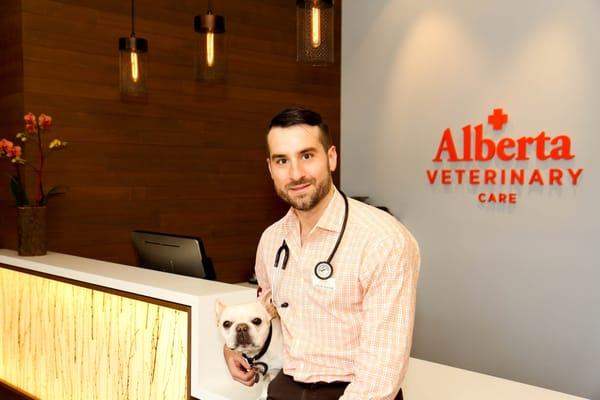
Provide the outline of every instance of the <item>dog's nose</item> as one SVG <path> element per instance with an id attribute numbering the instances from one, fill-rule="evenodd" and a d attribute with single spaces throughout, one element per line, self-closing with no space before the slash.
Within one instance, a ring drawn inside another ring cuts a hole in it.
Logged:
<path id="1" fill-rule="evenodd" d="M 236 332 L 240 333 L 241 332 L 248 332 L 249 328 L 249 326 L 248 325 L 244 323 L 241 323 L 236 326 Z"/>

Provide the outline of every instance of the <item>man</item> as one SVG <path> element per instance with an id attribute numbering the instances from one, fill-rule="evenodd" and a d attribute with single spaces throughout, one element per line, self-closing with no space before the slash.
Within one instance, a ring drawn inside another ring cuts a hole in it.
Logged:
<path id="1" fill-rule="evenodd" d="M 280 315 L 284 342 L 284 369 L 269 385 L 269 398 L 275 400 L 312 399 L 374 400 L 403 399 L 400 386 L 406 370 L 411 347 L 416 293 L 420 259 L 417 243 L 409 232 L 392 215 L 349 198 L 347 211 L 344 196 L 333 186 L 331 174 L 337 167 L 336 147 L 331 145 L 328 131 L 319 114 L 305 109 L 293 108 L 282 111 L 272 119 L 267 137 L 269 151 L 268 168 L 278 195 L 291 206 L 289 212 L 280 220 L 265 230 L 258 245 L 255 269 L 259 284 L 263 291 L 271 289 L 274 303 Z M 234 379 L 247 385 L 253 385 L 254 372 L 240 355 L 226 348 L 224 352 L 228 367 Z M 275 259 L 284 241 L 290 254 L 284 269 L 281 261 L 275 268 Z M 328 259 L 332 253 L 331 266 L 318 271 L 317 264 Z M 342 228 L 347 213 L 347 225 Z M 339 246 L 334 250 L 341 235 Z"/>

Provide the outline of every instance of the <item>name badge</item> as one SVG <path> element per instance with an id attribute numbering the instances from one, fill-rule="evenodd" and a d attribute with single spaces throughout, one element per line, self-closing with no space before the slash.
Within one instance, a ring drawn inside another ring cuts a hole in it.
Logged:
<path id="1" fill-rule="evenodd" d="M 312 283 L 314 287 L 327 290 L 334 291 L 336 287 L 335 278 L 332 277 L 328 279 L 323 280 L 314 275 L 312 277 Z"/>

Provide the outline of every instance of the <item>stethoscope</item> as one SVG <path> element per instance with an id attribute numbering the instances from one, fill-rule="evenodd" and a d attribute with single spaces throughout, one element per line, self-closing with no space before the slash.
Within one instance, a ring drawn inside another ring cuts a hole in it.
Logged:
<path id="1" fill-rule="evenodd" d="M 340 192 L 343 197 L 345 206 L 343 223 L 335 245 L 332 251 L 326 261 L 321 261 L 316 264 L 314 268 L 314 273 L 316 277 L 322 280 L 328 280 L 333 274 L 333 267 L 331 262 L 336 253 L 345 232 L 349 211 L 348 201 L 346 195 L 340 191 Z M 289 258 L 290 251 L 284 239 L 276 254 L 274 264 L 274 269 L 278 269 L 281 260 L 281 271 L 286 269 Z"/>

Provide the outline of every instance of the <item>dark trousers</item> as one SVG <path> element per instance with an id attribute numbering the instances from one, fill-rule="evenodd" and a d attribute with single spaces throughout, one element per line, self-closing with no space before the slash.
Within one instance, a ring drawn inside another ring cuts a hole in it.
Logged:
<path id="1" fill-rule="evenodd" d="M 284 374 L 282 370 L 269 384 L 267 400 L 337 400 L 341 397 L 349 383 L 348 382 L 314 383 L 307 383 L 295 382 L 292 377 Z M 402 389 L 395 398 L 395 400 L 403 400 Z"/>

